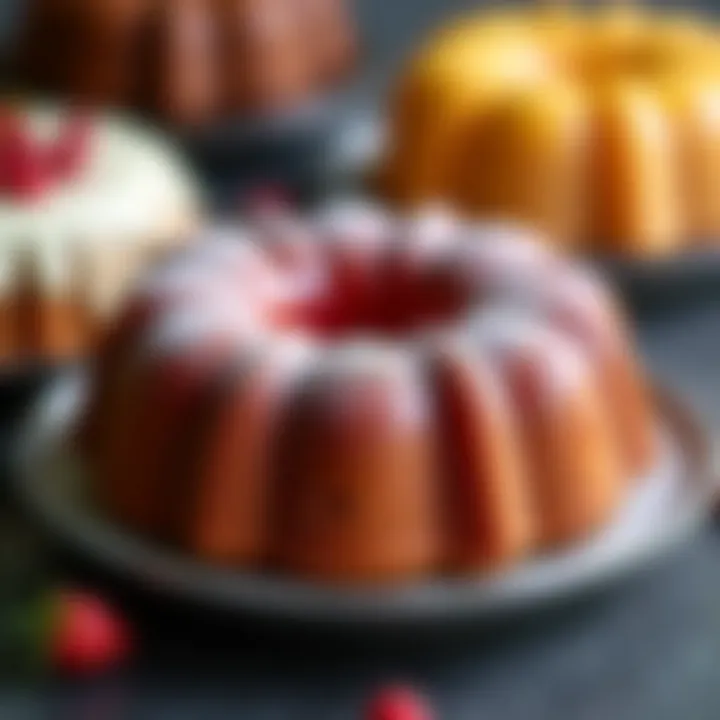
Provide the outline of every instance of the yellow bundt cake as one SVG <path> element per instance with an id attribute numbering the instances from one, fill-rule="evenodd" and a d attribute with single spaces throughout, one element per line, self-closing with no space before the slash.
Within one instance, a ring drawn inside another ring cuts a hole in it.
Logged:
<path id="1" fill-rule="evenodd" d="M 400 219 L 373 208 L 345 206 L 306 221 L 266 210 L 241 232 L 228 230 L 193 246 L 145 279 L 116 321 L 98 355 L 79 439 L 99 503 L 116 521 L 213 563 L 274 569 L 299 577 L 346 583 L 394 582 L 435 573 L 470 573 L 507 566 L 535 552 L 575 542 L 608 523 L 637 479 L 653 465 L 656 452 L 652 411 L 622 315 L 599 282 L 515 227 L 467 225 L 446 214 Z"/>
<path id="2" fill-rule="evenodd" d="M 559 243 L 585 250 L 656 257 L 689 245 L 712 241 L 720 232 L 720 186 L 717 180 L 720 170 L 720 46 L 714 28 L 697 17 L 666 15 L 632 6 L 590 11 L 554 7 L 502 13 L 484 13 L 447 27 L 418 52 L 399 81 L 390 111 L 387 149 L 378 174 L 379 193 L 401 206 L 415 206 L 430 201 L 450 201 L 467 215 L 519 219 L 538 226 Z"/>

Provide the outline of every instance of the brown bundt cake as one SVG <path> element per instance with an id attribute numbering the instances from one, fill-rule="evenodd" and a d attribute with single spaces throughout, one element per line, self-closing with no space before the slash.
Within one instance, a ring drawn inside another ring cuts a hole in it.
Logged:
<path id="1" fill-rule="evenodd" d="M 509 227 L 464 225 L 444 214 L 399 220 L 372 208 L 348 205 L 303 222 L 279 212 L 264 212 L 242 231 L 221 231 L 159 269 L 143 282 L 110 333 L 97 359 L 90 401 L 80 437 L 101 505 L 118 521 L 206 560 L 244 567 L 259 566 L 326 581 L 357 583 L 400 580 L 437 572 L 472 572 L 504 566 L 533 552 L 579 540 L 607 522 L 634 483 L 655 461 L 655 432 L 643 380 L 620 312 L 594 277 L 550 253 L 521 230 Z"/>
<path id="2" fill-rule="evenodd" d="M 652 258 L 715 239 L 720 235 L 720 154 L 720 43 L 714 26 L 698 17 L 673 17 L 655 10 L 630 6 L 590 11 L 565 6 L 481 13 L 441 30 L 414 58 L 399 80 L 389 117 L 388 146 L 379 171 L 379 192 L 401 206 L 417 206 L 429 201 L 448 201 L 470 216 L 518 219 L 539 228 L 564 246 L 597 252 Z"/>
<path id="3" fill-rule="evenodd" d="M 17 51 L 18 74 L 35 86 L 85 104 L 138 108 L 173 123 L 195 125 L 221 118 L 295 108 L 346 76 L 354 61 L 356 36 L 344 0 L 117 0 L 32 0 Z"/>
<path id="4" fill-rule="evenodd" d="M 117 308 L 136 275 L 161 256 L 182 244 L 196 231 L 200 210 L 200 193 L 186 168 L 174 150 L 152 132 L 139 125 L 106 114 L 87 116 L 58 107 L 5 106 L 0 109 L 0 369 L 29 361 L 53 361 L 85 354 L 108 318 Z"/>

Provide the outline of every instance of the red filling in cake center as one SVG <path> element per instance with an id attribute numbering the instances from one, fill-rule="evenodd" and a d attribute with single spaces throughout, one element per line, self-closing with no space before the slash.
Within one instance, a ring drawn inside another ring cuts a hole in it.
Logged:
<path id="1" fill-rule="evenodd" d="M 305 331 L 317 338 L 348 339 L 354 336 L 367 335 L 391 338 L 400 338 L 423 329 L 452 324 L 472 308 L 474 294 L 469 284 L 441 264 L 424 266 L 399 253 L 396 257 L 384 258 L 384 262 L 364 263 L 360 259 L 344 257 L 331 262 L 331 269 L 326 278 L 283 303 L 277 321 L 281 327 Z"/>

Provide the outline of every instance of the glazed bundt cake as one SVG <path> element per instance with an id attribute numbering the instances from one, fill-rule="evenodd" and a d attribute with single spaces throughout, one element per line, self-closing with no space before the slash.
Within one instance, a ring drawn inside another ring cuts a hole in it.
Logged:
<path id="1" fill-rule="evenodd" d="M 0 352 L 0 367 L 28 360 L 53 360 L 75 356 L 87 350 L 110 313 L 115 312 L 129 285 L 140 270 L 183 242 L 196 228 L 199 209 L 198 194 L 182 162 L 164 142 L 142 127 L 108 116 L 88 116 L 54 107 L 5 107 L 0 110 Z"/>
<path id="2" fill-rule="evenodd" d="M 404 207 L 436 200 L 449 201 L 469 216 L 514 218 L 542 229 L 558 242 L 585 250 L 644 256 L 662 255 L 681 247 L 710 241 L 720 234 L 720 154 L 720 44 L 714 27 L 698 18 L 670 16 L 627 4 L 607 10 L 584 11 L 563 7 L 481 14 L 455 23 L 442 31 L 415 55 L 399 82 L 390 113 L 388 147 L 377 178 L 381 194 Z"/>
<path id="3" fill-rule="evenodd" d="M 522 230 L 503 226 L 464 225 L 446 214 L 399 219 L 373 208 L 345 206 L 304 221 L 266 210 L 241 231 L 222 230 L 173 259 L 143 281 L 113 327 L 96 359 L 89 404 L 79 436 L 99 502 L 118 522 L 209 561 L 241 567 L 262 567 L 329 582 L 360 583 L 401 580 L 437 572 L 468 573 L 503 567 L 531 553 L 577 541 L 607 523 L 637 479 L 653 465 L 656 451 L 652 411 L 621 313 L 594 276 L 557 258 Z"/>
<path id="4" fill-rule="evenodd" d="M 222 118 L 295 108 L 341 80 L 350 70 L 355 56 L 355 35 L 344 0 L 122 0 L 32 0 L 17 51 L 18 74 L 37 87 L 86 104 L 137 108 L 174 124 L 199 124 Z"/>

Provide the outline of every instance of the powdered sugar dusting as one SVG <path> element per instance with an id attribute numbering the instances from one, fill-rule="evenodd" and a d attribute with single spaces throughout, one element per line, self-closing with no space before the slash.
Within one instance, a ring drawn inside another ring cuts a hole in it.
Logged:
<path id="1" fill-rule="evenodd" d="M 299 242 L 307 251 L 282 262 L 250 239 L 247 233 L 219 227 L 205 244 L 186 253 L 179 261 L 160 270 L 143 286 L 145 292 L 173 295 L 171 309 L 150 333 L 150 347 L 165 351 L 219 336 L 247 343 L 248 332 L 259 341 L 269 341 L 265 351 L 288 365 L 318 360 L 329 377 L 351 382 L 375 381 L 407 389 L 399 393 L 409 405 L 401 413 L 415 420 L 422 404 L 408 379 L 427 337 L 461 338 L 467 333 L 473 347 L 496 363 L 520 356 L 528 358 L 543 376 L 548 397 L 557 397 L 587 381 L 589 366 L 580 344 L 553 324 L 554 302 L 596 307 L 604 298 L 595 281 L 566 266 L 530 232 L 510 224 L 465 224 L 443 206 L 431 206 L 411 217 L 392 216 L 377 205 L 354 201 L 335 202 L 302 227 L 300 235 L 277 235 L 269 245 Z M 419 251 L 439 260 L 449 260 L 450 273 L 475 273 L 484 291 L 486 306 L 464 311 L 468 314 L 431 328 L 427 325 L 402 341 L 383 339 L 372 333 L 354 336 L 351 341 L 321 340 L 288 328 L 275 330 L 260 316 L 263 302 L 292 301 L 318 291 L 318 284 L 327 280 L 327 254 L 334 245 L 380 243 L 401 239 L 400 251 L 412 257 Z"/>
<path id="2" fill-rule="evenodd" d="M 261 327 L 250 311 L 218 303 L 201 303 L 199 307 L 194 305 L 182 305 L 163 315 L 148 331 L 145 342 L 148 351 L 163 354 L 174 352 L 189 345 L 204 342 L 212 338 L 226 338 L 231 341 L 239 341 L 252 331 L 259 332 Z"/>
<path id="3" fill-rule="evenodd" d="M 344 389 L 362 399 L 369 387 L 381 387 L 384 406 L 391 409 L 393 421 L 400 426 L 416 426 L 427 418 L 429 410 L 428 399 L 422 390 L 422 385 L 419 380 L 416 358 L 406 349 L 390 343 L 384 343 L 374 339 L 359 339 L 331 349 L 325 354 L 322 370 L 329 383 L 339 381 Z"/>
<path id="4" fill-rule="evenodd" d="M 547 398 L 552 399 L 565 396 L 569 392 L 573 392 L 586 384 L 591 372 L 591 366 L 581 348 L 574 342 L 545 323 L 515 308 L 498 306 L 479 312 L 471 321 L 470 331 L 474 342 L 491 357 L 501 364 L 515 358 L 525 358 L 531 361 L 542 375 Z"/>
<path id="5" fill-rule="evenodd" d="M 413 215 L 403 223 L 402 237 L 405 242 L 423 249 L 443 248 L 463 237 L 467 229 L 453 212 L 444 205 L 435 204 L 424 208 Z"/>
<path id="6" fill-rule="evenodd" d="M 315 216 L 313 224 L 319 237 L 327 242 L 354 242 L 360 244 L 376 244 L 388 239 L 394 222 L 392 216 L 385 211 L 378 205 L 367 202 L 355 200 L 340 200 L 328 205 Z"/>

